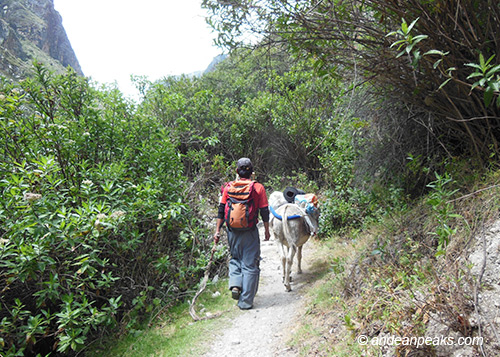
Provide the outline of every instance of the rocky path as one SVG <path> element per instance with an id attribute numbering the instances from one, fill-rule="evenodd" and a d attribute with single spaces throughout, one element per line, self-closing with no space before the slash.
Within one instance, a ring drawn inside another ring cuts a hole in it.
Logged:
<path id="1" fill-rule="evenodd" d="M 289 357 L 299 355 L 294 349 L 286 346 L 286 339 L 295 322 L 304 312 L 303 298 L 315 273 L 309 270 L 312 250 L 310 242 L 304 246 L 302 266 L 304 273 L 299 275 L 293 274 L 294 279 L 291 292 L 286 292 L 282 283 L 280 258 L 277 246 L 271 237 L 270 241 L 261 243 L 261 275 L 259 289 L 254 302 L 254 308 L 240 313 L 233 319 L 228 321 L 226 331 L 219 331 L 214 337 L 214 341 L 209 352 L 204 355 L 205 357 L 242 356 L 250 357 L 254 356 L 258 357 L 281 356 Z M 294 261 L 294 271 L 296 271 L 296 261 Z"/>

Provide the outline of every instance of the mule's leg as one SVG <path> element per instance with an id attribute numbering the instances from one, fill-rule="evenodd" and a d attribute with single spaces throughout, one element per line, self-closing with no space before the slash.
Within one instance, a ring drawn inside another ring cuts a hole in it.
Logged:
<path id="1" fill-rule="evenodd" d="M 286 259 L 286 265 L 285 280 L 284 284 L 287 291 L 291 291 L 290 278 L 294 255 L 295 255 L 296 249 L 295 247 L 289 247 L 288 252 Z"/>
<path id="2" fill-rule="evenodd" d="M 301 265 L 302 253 L 302 246 L 300 246 L 298 247 L 297 258 L 298 268 L 297 273 L 300 274 L 302 273 Z"/>
<path id="3" fill-rule="evenodd" d="M 286 267 L 286 258 L 287 254 L 285 251 L 286 249 L 284 245 L 280 243 L 279 245 L 280 247 L 281 262 L 282 268 L 282 279 L 283 283 L 285 281 Z"/>

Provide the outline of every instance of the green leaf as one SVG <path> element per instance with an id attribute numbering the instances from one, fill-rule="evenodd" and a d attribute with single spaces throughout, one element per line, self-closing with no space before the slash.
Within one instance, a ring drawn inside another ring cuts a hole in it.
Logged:
<path id="1" fill-rule="evenodd" d="M 466 78 L 469 79 L 477 77 L 482 77 L 483 75 L 484 74 L 477 72 L 475 72 L 473 73 Z"/>
<path id="2" fill-rule="evenodd" d="M 442 61 L 442 59 L 440 59 L 436 61 L 433 65 L 433 69 L 436 69 Z"/>
<path id="3" fill-rule="evenodd" d="M 485 65 L 489 65 L 489 64 L 493 59 L 495 56 L 496 55 L 492 55 L 486 62 Z M 482 57 L 482 54 L 481 55 Z M 484 59 L 483 60 L 484 62 Z"/>
<path id="4" fill-rule="evenodd" d="M 488 78 L 498 72 L 500 72 L 500 65 L 497 65 L 493 67 L 486 73 L 486 77 L 488 77 Z"/>
<path id="5" fill-rule="evenodd" d="M 408 26 L 404 18 L 402 20 L 401 28 L 404 34 L 406 35 L 408 32 Z"/>
<path id="6" fill-rule="evenodd" d="M 488 84 L 488 86 L 492 88 L 495 91 L 500 91 L 500 81 L 490 81 Z"/>
<path id="7" fill-rule="evenodd" d="M 477 87 L 480 86 L 480 82 L 478 81 L 474 83 L 471 88 L 471 91 Z"/>
<path id="8" fill-rule="evenodd" d="M 484 96 L 484 102 L 486 107 L 488 107 L 490 104 L 492 100 L 494 93 L 493 89 L 491 87 L 487 87 Z"/>
<path id="9" fill-rule="evenodd" d="M 410 54 L 414 46 L 414 43 L 412 43 L 408 45 L 405 50 L 407 54 Z"/>
<path id="10" fill-rule="evenodd" d="M 392 44 L 391 44 L 390 48 L 391 48 L 397 45 L 400 45 L 400 47 L 398 47 L 398 51 L 400 49 L 402 45 L 406 43 L 406 40 L 402 39 L 404 40 L 399 40 L 395 42 Z"/>
<path id="11" fill-rule="evenodd" d="M 423 40 L 428 38 L 428 36 L 426 35 L 417 35 L 419 36 L 415 36 L 413 39 L 414 43 L 417 43 Z"/>
<path id="12" fill-rule="evenodd" d="M 440 256 L 445 255 L 445 251 L 440 247 L 438 251 L 435 253 L 435 257 L 439 257 Z"/>
<path id="13" fill-rule="evenodd" d="M 430 50 L 424 53 L 424 55 L 439 55 L 444 56 L 445 54 L 445 53 L 439 50 L 438 50 L 432 49 L 434 50 Z"/>
<path id="14" fill-rule="evenodd" d="M 412 22 L 408 28 L 408 30 L 406 31 L 410 32 L 415 25 L 416 23 L 419 19 L 419 17 L 417 18 Z"/>
<path id="15" fill-rule="evenodd" d="M 442 89 L 448 82 L 452 80 L 452 78 L 449 78 L 443 82 L 439 87 L 438 90 Z"/>
<path id="16" fill-rule="evenodd" d="M 482 67 L 479 65 L 475 63 L 466 63 L 465 66 L 473 67 L 474 68 L 478 69 L 482 71 Z"/>
<path id="17" fill-rule="evenodd" d="M 485 67 L 485 63 L 483 54 L 481 52 L 479 56 L 479 57 L 481 69 L 483 69 Z"/>
<path id="18" fill-rule="evenodd" d="M 396 58 L 398 58 L 406 54 L 406 49 L 402 51 L 396 55 Z"/>

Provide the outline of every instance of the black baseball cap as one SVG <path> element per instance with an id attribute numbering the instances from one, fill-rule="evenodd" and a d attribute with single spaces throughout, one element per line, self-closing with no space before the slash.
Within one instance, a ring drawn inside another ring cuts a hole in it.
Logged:
<path id="1" fill-rule="evenodd" d="M 250 171 L 253 170 L 253 166 L 251 160 L 248 158 L 240 158 L 237 162 L 237 170 L 242 169 L 246 171 Z"/>

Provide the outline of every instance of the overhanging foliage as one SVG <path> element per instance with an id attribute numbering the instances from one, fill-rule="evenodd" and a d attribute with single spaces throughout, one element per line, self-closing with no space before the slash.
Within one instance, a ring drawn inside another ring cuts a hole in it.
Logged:
<path id="1" fill-rule="evenodd" d="M 498 142 L 500 135 L 498 123 L 500 107 L 493 103 L 499 96 L 498 57 L 494 57 L 489 70 L 479 74 L 486 79 L 478 86 L 474 86 L 475 78 L 470 76 L 476 71 L 467 64 L 481 64 L 481 54 L 486 60 L 499 53 L 500 4 L 493 0 L 478 0 L 465 2 L 438 0 L 433 1 L 413 0 L 403 2 L 395 0 L 330 1 L 242 0 L 218 1 L 206 0 L 202 3 L 212 14 L 209 21 L 219 33 L 219 42 L 231 48 L 242 45 L 245 33 L 256 32 L 260 40 L 259 45 L 267 45 L 271 43 L 287 43 L 295 52 L 313 57 L 320 74 L 335 70 L 345 73 L 356 70 L 360 73 L 385 95 L 393 96 L 405 104 L 421 108 L 437 119 L 427 128 L 450 155 L 472 153 L 480 160 L 487 160 L 491 154 L 499 154 Z M 401 28 L 403 19 L 409 24 L 418 19 L 404 39 L 402 48 L 406 53 L 398 58 L 391 45 L 402 37 L 386 37 L 390 33 Z"/>

